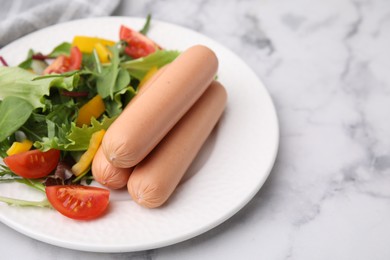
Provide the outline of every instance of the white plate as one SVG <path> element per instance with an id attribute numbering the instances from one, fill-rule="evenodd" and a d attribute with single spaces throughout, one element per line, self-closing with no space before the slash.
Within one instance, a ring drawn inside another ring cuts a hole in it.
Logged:
<path id="1" fill-rule="evenodd" d="M 124 191 L 114 194 L 108 213 L 98 220 L 85 222 L 71 220 L 50 209 L 11 207 L 0 203 L 0 220 L 7 225 L 28 236 L 58 246 L 79 250 L 99 252 L 125 252 L 150 249 L 170 245 L 194 237 L 211 229 L 232 216 L 253 198 L 267 178 L 274 163 L 278 148 L 279 132 L 277 118 L 272 101 L 266 89 L 251 69 L 235 54 L 220 44 L 192 30 L 166 23 L 153 20 L 148 35 L 165 48 L 183 50 L 195 44 L 204 44 L 215 51 L 220 61 L 218 79 L 228 90 L 228 105 L 222 118 L 186 175 L 185 179 L 165 206 L 158 209 L 145 209 L 135 204 Z M 74 35 L 85 35 L 96 36 L 117 40 L 120 25 L 124 24 L 135 29 L 141 29 L 145 19 L 118 17 L 107 17 L 73 21 L 49 27 L 26 36 L 4 47 L 0 53 L 10 65 L 16 65 L 24 59 L 29 48 L 46 53 L 50 52 L 53 47 L 64 41 L 71 41 Z M 20 198 L 41 199 L 42 195 L 26 186 L 14 183 L 0 185 L 0 195 Z"/>

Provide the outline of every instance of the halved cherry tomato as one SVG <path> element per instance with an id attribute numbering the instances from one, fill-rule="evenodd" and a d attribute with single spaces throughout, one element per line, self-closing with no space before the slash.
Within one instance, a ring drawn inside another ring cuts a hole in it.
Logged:
<path id="1" fill-rule="evenodd" d="M 125 53 L 133 58 L 137 58 L 144 57 L 154 52 L 159 49 L 160 49 L 160 47 L 150 39 L 144 35 L 140 33 L 122 25 L 120 28 L 120 39 L 127 42 L 128 46 L 125 49 Z"/>
<path id="2" fill-rule="evenodd" d="M 74 46 L 74 47 L 71 48 L 70 59 L 68 70 L 69 71 L 75 70 L 79 70 L 81 66 L 82 60 L 82 54 L 78 48 Z"/>
<path id="3" fill-rule="evenodd" d="M 71 185 L 57 185 L 46 187 L 46 196 L 53 207 L 62 214 L 70 218 L 80 220 L 88 220 L 96 218 L 103 214 L 108 207 L 110 191 L 106 189 L 91 186 Z"/>
<path id="4" fill-rule="evenodd" d="M 71 49 L 70 56 L 61 55 L 56 58 L 44 71 L 43 74 L 59 73 L 59 74 L 70 71 L 80 69 L 82 61 L 82 54 L 78 48 L 79 47 L 73 46 Z"/>
<path id="5" fill-rule="evenodd" d="M 4 158 L 4 163 L 9 167 L 11 171 L 20 176 L 26 178 L 41 178 L 46 176 L 52 172 L 56 167 L 59 161 L 60 157 L 60 151 L 58 150 L 52 149 L 46 152 L 43 152 L 39 150 L 33 150 L 12 155 Z"/>

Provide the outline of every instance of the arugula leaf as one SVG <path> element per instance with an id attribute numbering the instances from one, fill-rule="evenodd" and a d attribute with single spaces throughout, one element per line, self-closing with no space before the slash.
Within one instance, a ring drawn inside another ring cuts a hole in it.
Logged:
<path id="1" fill-rule="evenodd" d="M 59 56 L 60 55 L 64 55 L 69 56 L 71 48 L 71 44 L 67 42 L 64 42 L 57 46 L 56 46 L 50 54 L 43 57 L 51 58 L 55 58 Z M 19 68 L 26 69 L 26 70 L 31 68 L 32 67 L 33 59 L 34 61 L 33 56 L 35 53 L 31 48 L 28 52 L 27 58 L 22 62 L 18 65 Z"/>
<path id="2" fill-rule="evenodd" d="M 118 74 L 119 68 L 118 69 L 119 63 L 119 58 L 118 51 L 115 47 L 111 48 L 110 49 L 112 55 L 111 64 L 107 67 L 102 67 L 101 69 L 101 73 L 98 75 L 96 84 L 98 93 L 103 99 L 109 96 L 112 98 L 113 94 L 113 91 Z M 96 67 L 99 68 L 99 66 Z"/>
<path id="3" fill-rule="evenodd" d="M 21 178 L 20 177 L 13 173 L 7 166 L 0 164 L 0 178 L 1 176 L 0 180 L 3 179 L 4 176 L 10 176 L 9 178 L 7 177 L 7 179 L 11 179 L 11 180 L 15 177 Z"/>
<path id="4" fill-rule="evenodd" d="M 129 85 L 131 79 L 129 74 L 126 69 L 120 68 L 118 73 L 113 91 L 115 93 L 124 89 Z"/>
<path id="5" fill-rule="evenodd" d="M 111 63 L 109 66 L 101 68 L 101 74 L 98 69 L 98 75 L 96 84 L 97 86 L 97 90 L 99 94 L 102 98 L 110 97 L 112 99 L 115 92 L 119 91 L 127 87 L 130 82 L 130 77 L 129 73 L 125 70 L 119 67 L 120 61 L 119 56 L 119 52 L 118 47 L 114 46 L 109 48 L 112 54 Z M 99 64 L 97 64 L 96 68 L 100 68 Z"/>
<path id="6" fill-rule="evenodd" d="M 12 143 L 14 140 L 14 136 L 9 137 L 11 138 L 7 138 L 0 142 L 0 157 L 2 158 L 6 158 L 4 157 L 8 156 L 6 152 L 11 147 Z M 2 174 L 2 168 L 6 167 L 5 166 L 0 164 L 0 177 Z"/>
<path id="7" fill-rule="evenodd" d="M 141 80 L 151 68 L 156 66 L 159 68 L 173 61 L 180 53 L 179 51 L 157 50 L 157 51 L 145 57 L 140 58 L 124 62 L 121 64 L 122 68 L 126 69 L 132 77 L 139 79 L 137 80 Z"/>
<path id="8" fill-rule="evenodd" d="M 47 135 L 46 119 L 45 115 L 38 113 L 34 110 L 28 119 L 25 123 L 20 129 L 26 136 L 28 140 L 34 141 L 41 140 L 41 137 Z"/>
<path id="9" fill-rule="evenodd" d="M 41 79 L 56 78 L 66 78 L 75 75 L 75 74 L 79 74 L 79 71 L 76 70 L 74 71 L 65 72 L 61 74 L 48 74 L 40 76 L 37 76 L 32 79 L 32 81 L 41 80 Z"/>
<path id="10" fill-rule="evenodd" d="M 6 145 L 8 144 L 5 142 L 3 142 L 7 140 L 2 140 L 4 141 L 0 142 L 0 156 L 1 158 L 5 158 L 7 155 L 6 151 L 11 147 Z M 1 163 L 0 165 L 1 167 Z"/>
<path id="11" fill-rule="evenodd" d="M 45 193 L 45 187 L 43 183 L 38 179 L 31 179 L 23 178 L 17 175 L 13 172 L 6 166 L 0 164 L 0 183 L 3 182 L 18 182 L 24 184 L 37 190 L 41 192 Z"/>
<path id="12" fill-rule="evenodd" d="M 148 14 L 146 20 L 146 21 L 143 27 L 139 32 L 144 35 L 146 35 L 148 31 L 150 26 L 151 16 L 152 15 Z"/>
<path id="13" fill-rule="evenodd" d="M 49 113 L 41 118 L 34 118 L 42 121 L 38 126 L 33 124 L 27 125 L 27 124 L 22 127 L 22 130 L 25 131 L 28 136 L 31 136 L 31 132 L 37 132 L 41 134 L 38 136 L 33 136 L 32 141 L 43 141 L 44 136 L 49 139 L 57 138 L 60 140 L 67 140 L 66 136 L 70 130 L 71 126 L 71 122 L 75 119 L 75 112 L 77 109 L 77 104 L 71 99 L 66 100 L 62 96 L 54 95 L 53 100 L 51 100 L 48 100 Z M 53 101 L 54 104 L 50 103 Z"/>
<path id="14" fill-rule="evenodd" d="M 93 133 L 102 129 L 107 130 L 112 123 L 116 118 L 112 118 L 104 117 L 101 122 L 92 117 L 91 126 L 84 125 L 81 127 L 77 127 L 73 121 L 71 124 L 70 130 L 64 126 L 61 130 L 64 131 L 60 133 L 56 132 L 55 136 L 45 137 L 42 138 L 42 141 L 38 141 L 34 143 L 34 146 L 41 150 L 46 151 L 53 148 L 66 151 L 83 151 L 87 150 L 89 145 L 90 139 Z"/>
<path id="15" fill-rule="evenodd" d="M 14 180 L 20 183 L 24 184 L 35 189 L 44 193 L 45 193 L 45 186 L 39 180 L 33 179 L 21 178 L 17 178 Z M 19 176 L 14 176 L 17 177 Z"/>
<path id="16" fill-rule="evenodd" d="M 18 182 L 24 184 L 37 190 L 43 193 L 45 193 L 45 187 L 39 180 L 22 178 L 19 176 L 15 174 L 7 167 L 3 165 L 0 165 L 0 183 L 3 182 Z M 6 197 L 0 196 L 0 202 L 2 202 L 6 203 L 11 206 L 25 206 L 46 207 L 51 208 L 51 205 L 48 201 L 46 197 L 41 201 L 29 201 L 17 199 Z"/>
<path id="17" fill-rule="evenodd" d="M 11 206 L 33 207 L 43 207 L 52 208 L 51 204 L 49 202 L 46 198 L 41 201 L 31 201 L 16 199 L 0 196 L 0 202 L 2 202 L 6 203 Z"/>
<path id="18" fill-rule="evenodd" d="M 96 50 L 97 49 L 94 49 L 91 56 L 93 58 L 92 61 L 93 67 L 95 71 L 96 69 L 97 74 L 101 74 L 102 72 L 102 64 L 101 64 L 99 56 Z M 114 58 L 115 60 L 115 57 Z"/>
<path id="19" fill-rule="evenodd" d="M 129 86 L 129 87 L 125 88 L 120 91 L 116 92 L 113 100 L 105 100 L 105 103 L 106 111 L 110 118 L 118 115 L 122 112 L 125 107 L 136 94 L 136 92 L 133 87 Z"/>
<path id="20" fill-rule="evenodd" d="M 61 98 L 58 98 L 54 105 L 51 105 L 50 114 L 49 112 L 46 116 L 46 120 L 49 120 L 53 122 L 57 125 L 67 124 L 68 126 L 75 118 L 74 112 L 75 112 L 77 108 L 77 104 L 75 103 L 73 99 L 68 99 L 68 101 L 66 101 L 60 97 Z"/>
<path id="21" fill-rule="evenodd" d="M 27 120 L 31 114 L 33 110 L 32 105 L 27 101 L 21 98 L 14 96 L 8 96 L 1 102 L 0 109 L 0 142 L 5 140 L 9 136 L 19 129 Z"/>
<path id="22" fill-rule="evenodd" d="M 26 70 L 31 68 L 33 59 L 32 58 L 32 57 L 34 53 L 34 52 L 31 48 L 28 52 L 28 54 L 26 60 L 25 60 L 18 65 L 18 67 L 23 68 L 21 69 L 26 69 Z"/>
<path id="23" fill-rule="evenodd" d="M 54 48 L 52 52 L 48 55 L 48 57 L 53 58 L 58 57 L 60 55 L 64 55 L 69 56 L 70 54 L 71 47 L 72 47 L 70 43 L 68 42 L 63 42 Z"/>

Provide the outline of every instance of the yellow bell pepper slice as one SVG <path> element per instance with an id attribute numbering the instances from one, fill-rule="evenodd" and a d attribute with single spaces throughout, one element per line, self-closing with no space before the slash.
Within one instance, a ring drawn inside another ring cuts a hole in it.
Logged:
<path id="1" fill-rule="evenodd" d="M 88 53 L 92 53 L 95 48 L 96 43 L 100 43 L 104 46 L 111 46 L 115 45 L 115 42 L 110 40 L 105 39 L 96 37 L 82 36 L 75 36 L 73 39 L 72 46 L 77 46 L 81 52 Z"/>
<path id="2" fill-rule="evenodd" d="M 74 175 L 78 176 L 83 173 L 89 168 L 98 149 L 99 148 L 106 130 L 102 129 L 92 134 L 88 148 L 86 152 L 82 154 L 79 161 L 75 164 L 73 165 L 72 169 L 71 169 Z"/>
<path id="3" fill-rule="evenodd" d="M 103 114 L 105 110 L 105 106 L 103 100 L 100 95 L 97 95 L 89 101 L 80 108 L 77 119 L 76 120 L 76 125 L 80 127 L 84 124 L 89 125 L 90 125 L 92 117 L 97 118 Z"/>
<path id="4" fill-rule="evenodd" d="M 31 140 L 26 139 L 21 142 L 13 142 L 13 143 L 9 149 L 6 152 L 8 156 L 14 155 L 20 153 L 25 152 L 30 150 L 33 144 Z"/>
<path id="5" fill-rule="evenodd" d="M 106 47 L 101 43 L 99 42 L 95 44 L 95 48 L 98 55 L 99 59 L 101 63 L 106 63 L 110 62 L 110 58 L 112 55 L 110 51 L 109 51 L 107 47 Z"/>
<path id="6" fill-rule="evenodd" d="M 138 86 L 139 89 L 158 71 L 158 68 L 155 66 L 153 66 L 146 74 L 144 77 L 140 82 Z"/>

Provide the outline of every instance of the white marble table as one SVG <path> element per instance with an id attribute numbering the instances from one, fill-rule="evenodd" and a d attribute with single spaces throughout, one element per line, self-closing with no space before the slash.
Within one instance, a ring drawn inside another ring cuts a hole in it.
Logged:
<path id="1" fill-rule="evenodd" d="M 313 0 L 271 0 L 159 1 L 138 1 L 132 0 L 123 2 L 114 15 L 120 15 L 144 17 L 151 12 L 155 19 L 178 24 L 198 31 L 223 44 L 238 54 L 251 66 L 267 87 L 275 103 L 279 117 L 281 134 L 279 155 L 269 178 L 258 194 L 240 212 L 218 227 L 193 239 L 168 247 L 143 252 L 110 254 L 80 252 L 56 247 L 34 240 L 0 224 L 0 250 L 2 259 L 223 259 L 371 259 L 381 260 L 390 259 L 390 17 L 390 2 L 386 0 Z"/>

